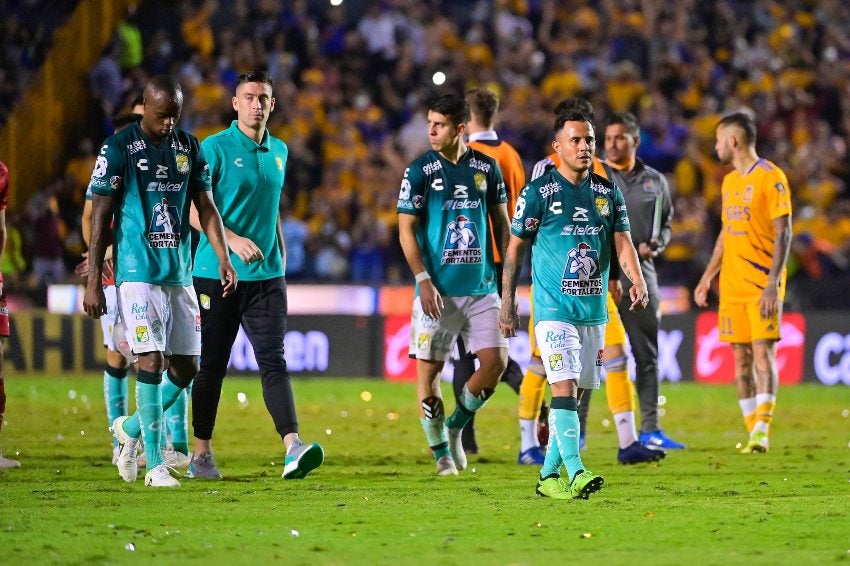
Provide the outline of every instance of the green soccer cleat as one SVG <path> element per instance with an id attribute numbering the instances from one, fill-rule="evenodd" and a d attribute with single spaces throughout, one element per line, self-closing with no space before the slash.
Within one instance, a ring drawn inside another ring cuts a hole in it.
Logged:
<path id="1" fill-rule="evenodd" d="M 596 475 L 586 470 L 582 470 L 576 474 L 571 483 L 569 488 L 572 498 L 577 499 L 588 499 L 590 494 L 594 493 L 600 490 L 604 483 L 604 479 L 600 476 Z"/>
<path id="2" fill-rule="evenodd" d="M 562 500 L 570 500 L 572 497 L 569 487 L 563 479 L 555 474 L 539 480 L 536 487 L 536 492 L 539 496 Z"/>
<path id="3" fill-rule="evenodd" d="M 322 447 L 317 443 L 304 444 L 299 441 L 297 445 L 291 446 L 285 458 L 284 471 L 282 475 L 282 479 L 303 479 L 308 473 L 321 465 L 324 460 L 324 453 Z"/>
<path id="4" fill-rule="evenodd" d="M 769 441 L 768 434 L 763 432 L 753 432 L 750 436 L 747 446 L 740 450 L 740 454 L 766 453 L 769 449 Z"/>

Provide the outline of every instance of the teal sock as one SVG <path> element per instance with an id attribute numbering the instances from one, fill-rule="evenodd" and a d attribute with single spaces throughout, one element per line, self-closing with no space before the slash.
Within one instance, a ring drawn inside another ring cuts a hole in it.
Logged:
<path id="1" fill-rule="evenodd" d="M 104 397 L 108 422 L 108 426 L 111 426 L 114 420 L 119 417 L 127 414 L 127 406 L 128 388 L 126 376 L 127 376 L 127 368 L 115 368 L 107 365 L 103 378 L 103 385 Z M 113 446 L 117 446 L 117 441 L 113 436 Z"/>
<path id="2" fill-rule="evenodd" d="M 560 472 L 563 461 L 558 445 L 557 425 L 552 412 L 550 411 L 548 418 L 549 429 L 550 431 L 544 463 L 540 471 L 540 477 L 545 478 L 552 475 L 556 475 L 560 476 Z"/>
<path id="3" fill-rule="evenodd" d="M 556 425 L 554 430 L 550 428 L 550 437 L 554 432 L 557 436 L 557 444 L 560 455 L 566 467 L 570 480 L 574 477 L 577 472 L 584 469 L 579 452 L 579 434 L 580 428 L 577 409 L 569 409 L 555 408 L 555 399 L 553 399 L 551 413 L 554 417 L 555 425 Z"/>
<path id="4" fill-rule="evenodd" d="M 172 405 L 165 410 L 165 418 L 173 449 L 184 454 L 188 454 L 188 394 L 187 389 L 180 389 Z M 171 380 L 170 376 L 167 372 L 163 388 L 163 401 L 165 406 L 166 399 L 171 395 L 170 387 L 176 387 Z M 166 435 L 162 435 L 164 441 Z"/>
<path id="5" fill-rule="evenodd" d="M 449 455 L 448 438 L 445 427 L 445 420 L 443 416 L 436 418 L 422 418 L 420 419 L 429 447 L 433 450 L 435 459 L 439 459 L 440 457 Z"/>
<path id="6" fill-rule="evenodd" d="M 163 458 L 160 443 L 162 432 L 162 420 L 163 415 L 162 408 L 162 384 L 154 384 L 137 381 L 136 391 L 137 403 L 137 410 L 134 416 L 141 429 L 141 435 L 144 442 L 147 469 L 150 470 L 163 463 Z M 129 434 L 131 432 L 125 424 L 125 431 Z M 130 419 L 125 422 L 130 424 Z"/>
<path id="7" fill-rule="evenodd" d="M 468 388 L 468 384 L 465 384 L 457 406 L 454 412 L 446 421 L 446 427 L 454 429 L 461 429 L 467 424 L 474 414 L 482 408 L 493 394 L 493 390 L 489 390 L 485 389 L 477 396 L 471 393 Z"/>

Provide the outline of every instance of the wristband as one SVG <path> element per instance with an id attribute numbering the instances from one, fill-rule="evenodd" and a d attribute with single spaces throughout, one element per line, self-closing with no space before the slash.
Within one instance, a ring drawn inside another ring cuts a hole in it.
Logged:
<path id="1" fill-rule="evenodd" d="M 423 281 L 431 278 L 427 271 L 423 271 L 415 275 L 415 279 L 416 283 L 420 283 Z"/>

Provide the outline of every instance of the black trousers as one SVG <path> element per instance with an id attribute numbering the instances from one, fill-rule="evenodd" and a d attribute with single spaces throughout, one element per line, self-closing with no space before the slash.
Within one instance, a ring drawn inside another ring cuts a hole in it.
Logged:
<path id="1" fill-rule="evenodd" d="M 260 281 L 241 281 L 233 294 L 223 299 L 221 281 L 205 278 L 194 278 L 194 286 L 200 304 L 202 341 L 199 373 L 195 377 L 192 393 L 194 437 L 204 440 L 212 439 L 223 382 L 226 373 L 232 347 L 241 324 L 252 346 L 261 375 L 264 402 L 281 437 L 289 433 L 299 432 L 293 394 L 284 354 L 284 339 L 286 327 L 287 304 L 286 285 L 284 277 Z"/>
<path id="2" fill-rule="evenodd" d="M 659 429 L 658 405 L 659 390 L 658 345 L 658 334 L 660 326 L 660 295 L 650 289 L 649 302 L 646 308 L 640 311 L 629 311 L 629 294 L 625 293 L 618 307 L 619 312 L 627 333 L 636 366 L 635 387 L 639 400 L 641 419 L 640 432 L 649 433 Z"/>

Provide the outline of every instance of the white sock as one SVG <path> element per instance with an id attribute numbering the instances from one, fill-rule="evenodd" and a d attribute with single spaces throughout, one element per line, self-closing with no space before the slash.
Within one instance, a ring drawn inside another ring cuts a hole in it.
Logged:
<path id="1" fill-rule="evenodd" d="M 745 417 L 750 415 L 754 413 L 756 409 L 757 405 L 757 397 L 751 397 L 749 398 L 739 399 L 739 405 L 741 409 L 742 413 Z"/>
<path id="2" fill-rule="evenodd" d="M 753 411 L 755 411 L 758 405 L 760 405 L 764 403 L 773 402 L 775 403 L 776 399 L 776 395 L 772 394 L 760 393 L 756 395 L 754 400 Z"/>
<path id="3" fill-rule="evenodd" d="M 634 411 L 623 411 L 613 415 L 617 430 L 620 448 L 626 448 L 637 441 L 637 436 Z"/>
<path id="4" fill-rule="evenodd" d="M 539 443 L 537 435 L 537 419 L 519 419 L 520 427 L 521 452 L 525 452 L 525 451 L 535 447 L 539 447 Z"/>

